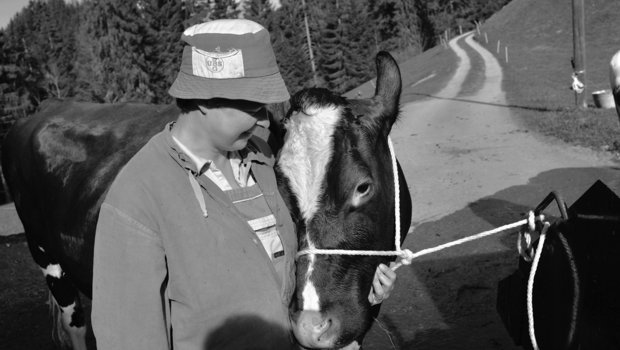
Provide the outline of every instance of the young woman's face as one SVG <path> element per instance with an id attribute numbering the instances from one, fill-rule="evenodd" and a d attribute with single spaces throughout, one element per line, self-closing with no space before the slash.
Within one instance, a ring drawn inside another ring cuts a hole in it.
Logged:
<path id="1" fill-rule="evenodd" d="M 221 151 L 235 151 L 245 148 L 258 122 L 267 119 L 267 111 L 264 104 L 250 101 L 238 100 L 212 99 L 205 105 L 201 105 L 201 109 L 206 108 L 204 121 L 214 146 Z"/>

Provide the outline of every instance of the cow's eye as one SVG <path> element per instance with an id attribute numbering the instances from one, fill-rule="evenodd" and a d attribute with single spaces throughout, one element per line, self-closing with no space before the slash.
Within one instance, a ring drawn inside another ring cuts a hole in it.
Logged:
<path id="1" fill-rule="evenodd" d="M 366 202 L 370 198 L 369 195 L 372 190 L 372 182 L 363 182 L 355 187 L 355 192 L 353 192 L 353 196 L 351 198 L 351 203 L 355 209 L 360 206 Z"/>
<path id="2" fill-rule="evenodd" d="M 367 194 L 370 190 L 371 184 L 369 183 L 363 183 L 359 185 L 356 187 L 357 194 L 363 195 Z"/>
<path id="3" fill-rule="evenodd" d="M 368 182 L 362 182 L 356 187 L 351 199 L 351 204 L 355 207 L 353 208 L 358 207 L 368 200 L 368 195 L 371 193 L 372 189 L 372 183 Z"/>

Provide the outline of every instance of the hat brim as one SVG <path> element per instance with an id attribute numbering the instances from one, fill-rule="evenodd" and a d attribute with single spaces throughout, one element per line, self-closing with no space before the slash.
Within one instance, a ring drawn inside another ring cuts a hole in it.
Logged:
<path id="1" fill-rule="evenodd" d="M 280 73 L 258 77 L 248 77 L 228 79 L 209 79 L 195 76 L 180 71 L 176 79 L 168 91 L 170 95 L 176 98 L 189 99 L 205 99 L 218 98 L 235 99 L 251 101 L 268 104 L 287 101 L 290 97 L 289 93 L 282 78 Z"/>

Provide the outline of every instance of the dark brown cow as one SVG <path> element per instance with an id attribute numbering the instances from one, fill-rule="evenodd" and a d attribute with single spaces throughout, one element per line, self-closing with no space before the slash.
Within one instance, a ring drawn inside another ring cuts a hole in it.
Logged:
<path id="1" fill-rule="evenodd" d="M 93 244 L 99 208 L 110 185 L 121 168 L 150 138 L 178 115 L 177 107 L 136 104 L 102 105 L 89 103 L 51 101 L 44 104 L 38 114 L 18 122 L 8 135 L 3 145 L 2 166 L 34 259 L 44 272 L 50 290 L 62 312 L 63 326 L 70 333 L 74 348 L 84 347 L 85 324 L 77 290 L 91 296 Z M 397 117 L 401 83 L 398 67 L 389 53 L 379 53 L 377 57 L 378 78 L 376 96 L 370 99 L 348 100 L 321 89 L 305 90 L 294 97 L 292 109 L 288 116 L 287 136 L 277 170 L 281 191 L 296 221 L 300 247 L 394 250 L 394 188 L 387 137 Z M 298 259 L 298 294 L 291 311 L 295 333 L 302 344 L 318 348 L 342 347 L 362 339 L 372 321 L 372 311 L 368 298 L 372 278 L 377 265 L 390 259 L 383 257 L 309 256 Z M 403 240 L 409 226 L 411 202 L 404 178 L 400 170 L 401 226 Z M 302 124 L 320 134 L 305 133 L 309 139 L 290 129 L 306 117 L 313 121 Z M 305 308 L 308 295 L 314 296 L 312 311 Z M 312 283 L 313 293 L 305 293 Z M 299 164 L 311 164 L 309 169 Z"/>

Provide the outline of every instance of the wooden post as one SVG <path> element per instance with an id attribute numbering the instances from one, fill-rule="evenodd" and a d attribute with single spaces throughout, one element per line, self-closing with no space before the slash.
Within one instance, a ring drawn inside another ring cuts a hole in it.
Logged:
<path id="1" fill-rule="evenodd" d="M 463 26 L 459 25 L 459 35 L 462 35 L 462 27 Z"/>
<path id="2" fill-rule="evenodd" d="M 302 4 L 304 15 L 305 30 L 306 32 L 307 42 L 311 67 L 313 74 L 313 80 L 316 88 L 317 86 L 318 88 L 318 81 L 316 69 L 313 52 L 312 47 L 312 43 L 309 30 L 309 26 L 307 16 L 307 10 L 305 2 L 305 0 L 302 0 Z"/>
<path id="3" fill-rule="evenodd" d="M 486 32 L 484 33 L 485 37 L 485 41 L 487 45 L 488 43 L 488 37 Z"/>
<path id="4" fill-rule="evenodd" d="M 509 47 L 505 46 L 505 60 L 507 64 L 508 62 L 508 48 Z"/>
<path id="5" fill-rule="evenodd" d="M 586 80 L 586 74 L 585 70 L 586 62 L 585 33 L 584 0 L 572 0 L 573 24 L 573 69 L 579 81 L 584 84 L 583 92 L 579 93 L 575 90 L 575 103 L 578 108 L 586 108 L 586 88 L 585 84 Z"/>
<path id="6" fill-rule="evenodd" d="M 497 43 L 497 50 L 496 50 L 499 55 L 500 51 L 500 40 L 498 40 Z"/>

